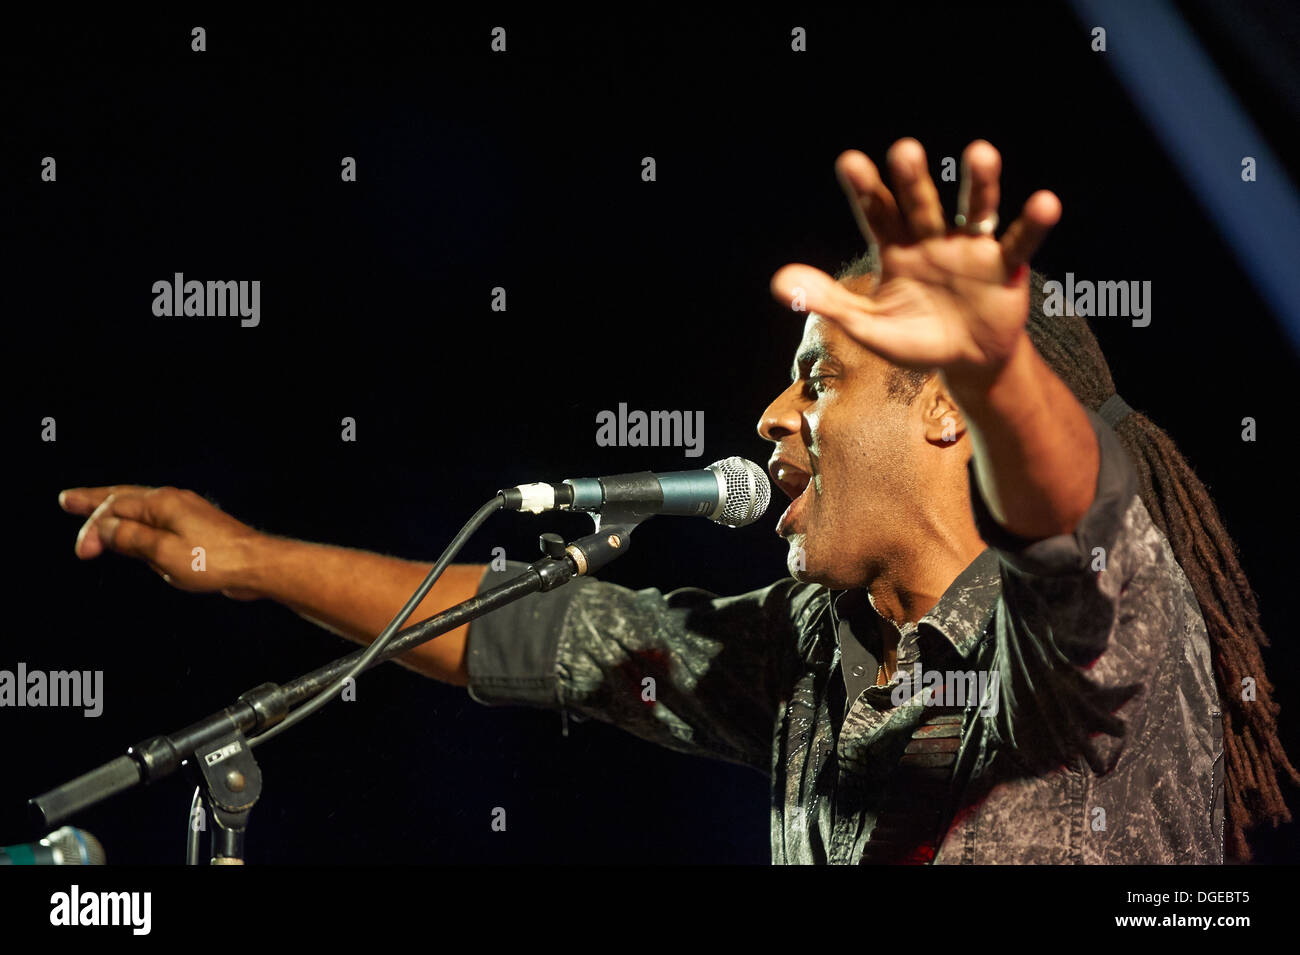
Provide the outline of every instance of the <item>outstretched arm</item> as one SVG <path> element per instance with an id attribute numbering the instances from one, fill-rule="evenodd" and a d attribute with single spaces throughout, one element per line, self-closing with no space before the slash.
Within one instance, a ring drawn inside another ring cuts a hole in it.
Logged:
<path id="1" fill-rule="evenodd" d="M 286 605 L 304 617 L 358 643 L 367 644 L 382 631 L 428 573 L 431 565 L 359 550 L 295 540 L 261 533 L 222 511 L 193 491 L 180 489 L 121 486 L 66 489 L 58 498 L 62 509 L 87 518 L 76 541 L 77 556 L 88 560 L 110 550 L 145 561 L 170 585 L 192 592 L 220 592 L 235 599 L 269 598 Z M 458 686 L 468 685 L 465 651 L 468 623 L 406 653 L 397 661 L 420 673 Z M 452 564 L 408 620 L 409 626 L 473 596 L 487 567 Z M 204 547 L 204 570 L 194 570 L 193 548 Z"/>

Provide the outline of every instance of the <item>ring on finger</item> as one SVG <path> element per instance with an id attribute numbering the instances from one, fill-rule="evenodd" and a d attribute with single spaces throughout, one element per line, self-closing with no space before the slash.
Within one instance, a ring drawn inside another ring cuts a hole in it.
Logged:
<path id="1" fill-rule="evenodd" d="M 998 217 L 995 211 L 978 220 L 972 221 L 964 214 L 958 213 L 955 217 L 955 223 L 958 229 L 967 235 L 982 236 L 990 236 L 994 234 L 998 225 Z"/>

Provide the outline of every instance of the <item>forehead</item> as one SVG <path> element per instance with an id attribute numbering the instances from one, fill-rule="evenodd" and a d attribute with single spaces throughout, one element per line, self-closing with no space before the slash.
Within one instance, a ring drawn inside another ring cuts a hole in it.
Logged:
<path id="1" fill-rule="evenodd" d="M 793 380 L 802 376 L 815 362 L 829 362 L 845 367 L 858 364 L 867 351 L 850 339 L 837 324 L 812 312 L 805 323 L 802 337 L 797 347 L 791 371 Z"/>
<path id="2" fill-rule="evenodd" d="M 792 380 L 796 380 L 816 362 L 832 362 L 846 368 L 853 367 L 857 368 L 870 367 L 873 371 L 882 369 L 890 364 L 852 339 L 837 322 L 825 318 L 814 312 L 810 312 L 804 326 L 802 338 L 797 346 L 792 370 Z M 853 291 L 863 293 L 868 292 L 872 280 L 871 276 L 858 276 L 841 280 L 841 284 Z"/>
<path id="3" fill-rule="evenodd" d="M 805 322 L 802 336 L 796 348 L 795 364 L 837 357 L 840 350 L 837 333 L 843 334 L 835 323 L 827 320 L 815 313 L 810 313 Z"/>

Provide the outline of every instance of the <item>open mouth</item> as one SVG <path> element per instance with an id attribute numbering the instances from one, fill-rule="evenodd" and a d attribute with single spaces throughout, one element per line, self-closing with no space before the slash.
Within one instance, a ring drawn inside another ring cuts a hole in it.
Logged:
<path id="1" fill-rule="evenodd" d="M 768 470 L 774 482 L 792 501 L 778 520 L 776 530 L 778 536 L 785 537 L 788 531 L 796 531 L 800 528 L 795 526 L 802 504 L 808 495 L 808 490 L 811 486 L 812 476 L 784 459 L 774 458 L 769 462 Z"/>
<path id="2" fill-rule="evenodd" d="M 783 492 L 792 499 L 796 499 L 803 494 L 811 481 L 811 475 L 782 460 L 776 460 L 770 465 L 769 469 L 774 481 Z"/>

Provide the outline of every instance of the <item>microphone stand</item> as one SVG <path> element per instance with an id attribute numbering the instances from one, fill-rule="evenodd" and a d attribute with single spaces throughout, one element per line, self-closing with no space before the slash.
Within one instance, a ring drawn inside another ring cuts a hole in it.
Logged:
<path id="1" fill-rule="evenodd" d="M 126 754 L 28 801 L 35 823 L 47 830 L 78 812 L 125 790 L 169 776 L 184 766 L 200 775 L 191 805 L 187 843 L 187 863 L 196 865 L 199 849 L 197 820 L 202 806 L 210 806 L 216 826 L 211 839 L 211 864 L 244 864 L 245 839 L 249 816 L 262 791 L 262 773 L 252 751 L 260 733 L 280 722 L 291 710 L 308 702 L 354 666 L 365 650 L 359 650 L 282 685 L 266 682 L 239 696 L 234 704 L 170 734 L 153 737 L 128 748 Z M 369 668 L 532 593 L 549 591 L 600 569 L 629 549 L 631 533 L 647 515 L 634 506 L 615 506 L 593 516 L 598 532 L 566 545 L 559 535 L 545 532 L 538 540 L 545 556 L 516 577 L 399 632 L 365 669 Z"/>

